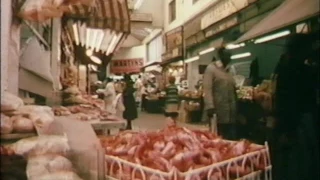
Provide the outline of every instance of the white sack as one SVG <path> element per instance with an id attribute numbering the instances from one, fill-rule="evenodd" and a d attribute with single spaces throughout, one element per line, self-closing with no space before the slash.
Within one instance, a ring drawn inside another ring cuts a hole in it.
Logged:
<path id="1" fill-rule="evenodd" d="M 66 171 L 73 171 L 72 163 L 66 158 L 62 156 L 49 154 L 50 155 L 42 155 L 29 158 L 28 161 L 26 171 L 28 179 L 36 178 L 40 176 L 57 172 Z"/>
<path id="2" fill-rule="evenodd" d="M 76 173 L 72 172 L 67 172 L 68 171 L 64 172 L 58 172 L 49 174 L 34 178 L 30 179 L 31 180 L 82 180 Z"/>
<path id="3" fill-rule="evenodd" d="M 16 154 L 21 155 L 25 157 L 29 157 L 37 155 L 52 154 L 58 154 L 64 156 L 70 151 L 70 147 L 66 136 L 60 136 L 53 135 L 49 136 L 41 136 L 28 138 L 20 140 L 15 143 L 12 144 L 11 147 L 15 152 Z"/>

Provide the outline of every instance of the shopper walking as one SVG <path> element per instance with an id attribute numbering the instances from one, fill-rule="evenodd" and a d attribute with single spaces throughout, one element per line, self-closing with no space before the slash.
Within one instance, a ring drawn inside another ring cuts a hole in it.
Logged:
<path id="1" fill-rule="evenodd" d="M 170 76 L 169 79 L 169 84 L 165 89 L 166 94 L 165 105 L 165 115 L 169 124 L 176 124 L 176 120 L 178 116 L 179 101 L 178 92 L 178 88 L 175 84 L 175 80 L 176 80 L 174 76 Z"/>
<path id="2" fill-rule="evenodd" d="M 226 70 L 227 65 L 231 62 L 230 55 L 224 47 L 217 49 L 217 57 L 213 57 L 212 61 L 207 67 L 204 74 L 203 85 L 204 96 L 205 110 L 209 119 L 216 115 L 217 119 L 217 124 L 218 134 L 222 135 L 224 138 L 233 140 L 237 138 L 236 127 L 236 94 L 235 83 L 233 78 Z"/>
<path id="3" fill-rule="evenodd" d="M 124 77 L 124 81 L 125 85 L 123 93 L 123 102 L 125 109 L 123 113 L 123 117 L 126 121 L 127 119 L 127 128 L 125 129 L 132 129 L 132 120 L 136 119 L 138 116 L 137 112 L 137 108 L 135 102 L 134 94 L 135 90 L 133 87 L 133 83 L 134 84 L 130 76 L 131 75 L 125 74 Z"/>
<path id="4" fill-rule="evenodd" d="M 148 85 L 146 84 L 145 83 L 141 89 L 141 96 L 142 94 L 141 103 L 141 111 L 145 111 L 146 109 L 146 103 L 147 99 L 146 98 L 148 94 L 147 87 L 148 89 Z"/>
<path id="5" fill-rule="evenodd" d="M 319 49 L 314 49 L 312 41 L 319 40 L 319 36 L 315 37 L 311 35 L 300 34 L 296 34 L 290 37 L 286 46 L 286 51 L 279 62 L 276 69 L 276 87 L 274 101 L 274 114 L 276 121 L 272 131 L 272 136 L 269 143 L 270 147 L 271 158 L 273 173 L 273 180 L 308 180 L 319 179 L 319 149 L 318 129 L 317 108 L 317 87 L 319 83 L 316 77 L 319 76 Z"/>

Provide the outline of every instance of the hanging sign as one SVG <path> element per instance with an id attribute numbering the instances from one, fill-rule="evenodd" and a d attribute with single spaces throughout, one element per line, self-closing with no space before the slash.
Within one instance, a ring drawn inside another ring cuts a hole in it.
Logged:
<path id="1" fill-rule="evenodd" d="M 134 59 L 126 59 L 116 60 L 112 60 L 110 66 L 110 72 L 114 74 L 132 73 L 137 73 L 141 71 L 139 70 L 143 67 L 144 63 L 143 58 L 138 58 Z"/>
<path id="2" fill-rule="evenodd" d="M 238 18 L 236 17 L 232 17 L 234 18 L 229 19 L 225 22 L 215 25 L 212 27 L 206 29 L 208 30 L 205 30 L 205 37 L 209 37 L 221 32 L 225 30 L 230 28 L 238 23 Z"/>
<path id="3" fill-rule="evenodd" d="M 214 8 L 201 19 L 201 28 L 202 30 L 219 21 L 237 12 L 246 7 L 252 2 L 254 2 L 251 0 L 224 0 L 220 2 L 214 7 Z M 253 0 L 255 1 L 257 0 Z"/>
<path id="4" fill-rule="evenodd" d="M 170 31 L 165 34 L 166 52 L 162 56 L 163 61 L 166 61 L 183 55 L 183 50 L 182 52 L 183 46 L 183 27 L 181 26 L 177 28 Z"/>

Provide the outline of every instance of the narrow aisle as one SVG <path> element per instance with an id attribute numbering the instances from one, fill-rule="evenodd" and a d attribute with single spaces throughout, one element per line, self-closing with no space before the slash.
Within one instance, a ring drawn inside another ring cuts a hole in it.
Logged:
<path id="1" fill-rule="evenodd" d="M 166 122 L 165 118 L 163 114 L 152 114 L 144 112 L 139 112 L 139 114 L 138 119 L 134 120 L 133 123 L 133 129 L 136 130 L 141 130 L 152 131 L 164 128 L 166 126 Z M 178 122 L 178 125 L 192 129 L 201 129 L 205 130 L 209 128 L 204 125 L 199 125 L 189 124 Z"/>

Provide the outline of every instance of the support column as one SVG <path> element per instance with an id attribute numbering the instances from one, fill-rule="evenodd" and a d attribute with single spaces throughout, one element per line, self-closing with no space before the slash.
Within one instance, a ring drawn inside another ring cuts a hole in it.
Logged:
<path id="1" fill-rule="evenodd" d="M 19 70 L 20 50 L 20 42 L 21 26 L 22 25 L 18 24 L 11 23 L 9 44 L 8 49 L 9 49 L 8 60 L 8 91 L 18 96 L 19 88 Z"/>
<path id="2" fill-rule="evenodd" d="M 56 18 L 51 21 L 53 21 L 52 26 L 52 38 L 51 43 L 52 41 L 51 48 L 51 71 L 53 78 L 53 87 L 54 91 L 56 91 L 60 90 L 60 72 L 61 54 L 60 48 L 61 34 L 61 20 L 60 18 Z"/>
<path id="3" fill-rule="evenodd" d="M 0 8 L 1 8 L 1 34 L 1 94 L 6 90 L 8 89 L 8 53 L 10 29 L 11 21 L 11 17 L 10 19 L 12 13 L 11 10 L 11 1 L 6 1 L 2 0 Z"/>

